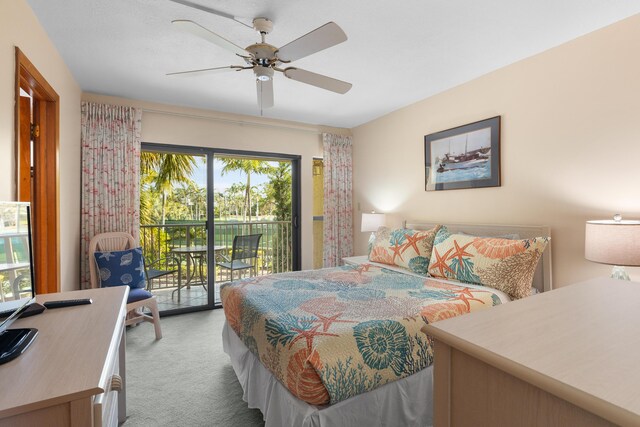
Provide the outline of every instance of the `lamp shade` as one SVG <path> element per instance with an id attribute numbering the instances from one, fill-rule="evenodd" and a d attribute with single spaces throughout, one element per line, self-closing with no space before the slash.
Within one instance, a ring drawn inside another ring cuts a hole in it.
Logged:
<path id="1" fill-rule="evenodd" d="M 600 220 L 596 221 L 587 221 L 585 232 L 585 258 L 591 261 L 606 264 L 621 266 L 640 266 L 640 221 L 630 220 Z"/>
<path id="2" fill-rule="evenodd" d="M 385 214 L 379 213 L 363 213 L 362 215 L 361 228 L 361 232 L 372 232 L 377 231 L 379 227 L 385 225 L 385 218 L 386 218 Z"/>

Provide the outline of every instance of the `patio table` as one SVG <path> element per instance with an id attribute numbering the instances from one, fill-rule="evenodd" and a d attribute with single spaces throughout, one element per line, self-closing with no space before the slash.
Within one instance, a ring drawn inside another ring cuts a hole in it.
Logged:
<path id="1" fill-rule="evenodd" d="M 178 295 L 178 302 L 180 302 L 180 291 L 183 286 L 186 286 L 189 290 L 192 283 L 203 286 L 206 291 L 207 289 L 207 285 L 203 271 L 203 265 L 209 247 L 202 245 L 197 245 L 193 246 L 172 248 L 171 252 L 177 256 L 181 263 L 183 255 L 187 260 L 187 268 L 186 277 L 184 285 L 179 281 L 178 286 L 172 293 L 177 291 Z M 213 248 L 215 258 L 218 257 L 220 252 L 228 250 L 227 246 L 221 246 L 215 245 Z M 193 280 L 197 273 L 200 280 L 194 283 Z M 191 263 L 194 263 L 194 271 L 191 270 Z M 195 264 L 197 267 L 197 272 L 196 269 Z"/>

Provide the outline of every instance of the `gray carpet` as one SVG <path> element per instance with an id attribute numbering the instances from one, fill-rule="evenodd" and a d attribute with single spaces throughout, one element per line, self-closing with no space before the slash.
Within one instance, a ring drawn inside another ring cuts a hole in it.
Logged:
<path id="1" fill-rule="evenodd" d="M 161 318 L 163 338 L 156 342 L 152 324 L 145 323 L 127 330 L 127 410 L 128 418 L 124 427 L 145 426 L 220 426 L 239 427 L 264 426 L 261 412 L 256 409 L 249 409 L 242 399 L 242 390 L 229 361 L 229 357 L 223 352 L 221 335 L 224 318 L 223 310 L 214 310 Z"/>

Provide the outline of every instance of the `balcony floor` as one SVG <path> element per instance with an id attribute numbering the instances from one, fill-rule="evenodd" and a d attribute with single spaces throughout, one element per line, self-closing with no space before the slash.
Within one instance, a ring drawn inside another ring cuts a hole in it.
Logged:
<path id="1" fill-rule="evenodd" d="M 155 289 L 151 291 L 156 297 L 160 311 L 172 310 L 207 305 L 208 301 L 208 292 L 200 285 L 194 285 L 189 288 L 183 287 L 180 292 L 180 300 L 178 303 L 178 296 L 177 291 L 174 292 L 176 288 L 171 288 Z M 222 283 L 216 283 L 215 288 L 215 301 L 217 305 L 220 301 L 220 287 Z"/>

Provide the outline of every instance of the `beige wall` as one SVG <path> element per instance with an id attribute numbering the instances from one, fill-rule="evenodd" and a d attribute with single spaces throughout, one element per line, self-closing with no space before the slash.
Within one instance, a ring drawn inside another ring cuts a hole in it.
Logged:
<path id="1" fill-rule="evenodd" d="M 301 198 L 302 210 L 301 214 L 302 238 L 302 269 L 311 269 L 313 265 L 312 200 L 313 195 L 312 158 L 322 156 L 321 132 L 325 131 L 350 135 L 350 130 L 323 127 L 208 111 L 91 94 L 83 94 L 83 99 L 88 101 L 140 107 L 144 109 L 142 120 L 142 140 L 146 142 L 231 149 L 301 155 Z"/>
<path id="2" fill-rule="evenodd" d="M 499 224 L 542 224 L 552 226 L 554 286 L 562 286 L 591 277 L 609 274 L 610 267 L 584 261 L 584 223 L 586 219 L 607 218 L 618 211 L 628 218 L 640 218 L 640 37 L 640 14 L 623 21 L 512 65 L 363 125 L 354 129 L 354 192 L 356 253 L 365 253 L 367 235 L 359 233 L 360 209 L 392 213 L 392 225 L 399 225 L 402 219 Z M 497 115 L 502 115 L 502 186 L 498 188 L 429 192 L 424 192 L 424 135 Z M 640 280 L 640 269 L 631 269 L 632 280 Z"/>
<path id="3" fill-rule="evenodd" d="M 62 290 L 75 289 L 78 285 L 79 272 L 80 210 L 80 102 L 81 90 L 25 0 L 0 1 L 0 200 L 15 200 L 15 189 L 16 177 L 14 143 L 14 106 L 15 60 L 14 46 L 18 46 L 60 96 L 60 152 L 59 156 L 60 176 L 60 212 L 61 284 Z"/>

